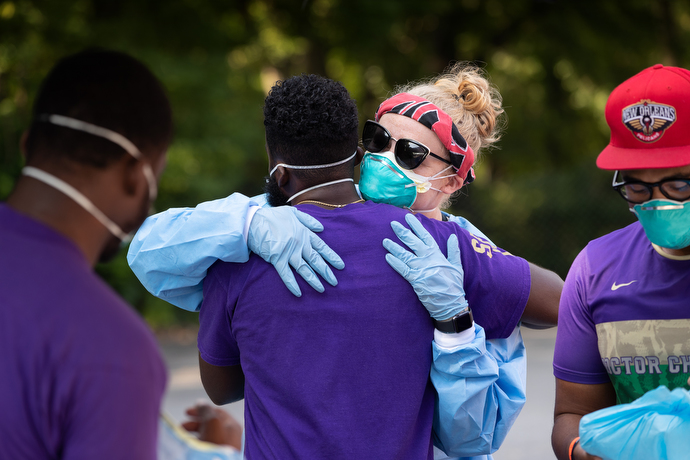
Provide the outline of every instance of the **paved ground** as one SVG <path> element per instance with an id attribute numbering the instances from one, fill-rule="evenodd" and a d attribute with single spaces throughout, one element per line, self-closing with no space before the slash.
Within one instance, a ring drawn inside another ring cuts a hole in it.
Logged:
<path id="1" fill-rule="evenodd" d="M 501 449 L 494 454 L 495 460 L 555 460 L 550 441 L 552 424 L 555 392 L 555 382 L 552 370 L 552 362 L 555 339 L 556 329 L 546 330 L 532 330 L 523 328 L 522 332 L 527 350 L 527 402 L 513 428 L 508 435 Z"/>
<path id="2" fill-rule="evenodd" d="M 538 331 L 523 328 L 523 335 L 526 344 L 528 360 L 527 383 L 527 403 L 516 423 L 500 450 L 494 456 L 495 460 L 550 460 L 554 459 L 550 444 L 550 435 L 553 416 L 554 382 L 551 366 L 556 330 Z M 179 422 L 185 419 L 184 410 L 199 399 L 207 399 L 199 378 L 197 359 L 197 353 L 193 336 L 177 341 L 161 341 L 162 350 L 169 368 L 169 379 L 168 390 L 164 402 L 164 410 Z M 243 421 L 243 403 L 239 402 L 224 407 L 239 420 Z"/>

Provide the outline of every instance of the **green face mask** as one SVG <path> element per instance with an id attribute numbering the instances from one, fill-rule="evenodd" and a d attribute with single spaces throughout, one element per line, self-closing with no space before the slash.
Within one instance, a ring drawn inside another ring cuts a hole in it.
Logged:
<path id="1" fill-rule="evenodd" d="M 367 152 L 364 157 L 360 166 L 360 174 L 359 189 L 364 198 L 373 202 L 390 204 L 397 207 L 410 208 L 416 200 L 417 194 L 417 189 L 413 180 L 407 177 L 395 163 L 384 156 Z"/>
<path id="2" fill-rule="evenodd" d="M 669 200 L 662 200 L 658 199 L 635 205 L 630 211 L 635 213 L 643 227 L 647 237 L 653 243 L 661 247 L 672 249 L 681 249 L 690 246 L 690 201 L 680 202 Z"/>

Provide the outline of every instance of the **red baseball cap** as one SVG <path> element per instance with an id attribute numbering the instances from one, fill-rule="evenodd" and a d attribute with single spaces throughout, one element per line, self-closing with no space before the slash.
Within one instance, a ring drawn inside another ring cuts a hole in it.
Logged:
<path id="1" fill-rule="evenodd" d="M 632 77 L 615 88 L 608 99 L 605 112 L 611 135 L 609 144 L 597 157 L 597 167 L 607 170 L 621 170 L 682 167 L 690 164 L 690 71 L 682 68 L 665 66 L 657 64 Z"/>

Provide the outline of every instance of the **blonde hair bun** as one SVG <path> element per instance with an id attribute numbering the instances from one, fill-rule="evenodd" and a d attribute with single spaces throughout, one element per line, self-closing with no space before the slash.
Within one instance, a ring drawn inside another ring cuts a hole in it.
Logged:
<path id="1" fill-rule="evenodd" d="M 501 137 L 503 125 L 501 116 L 504 112 L 502 105 L 502 98 L 497 88 L 491 84 L 484 70 L 472 64 L 464 62 L 459 62 L 449 68 L 441 74 L 429 80 L 405 85 L 396 89 L 396 93 L 405 92 L 424 98 L 435 104 L 452 118 L 461 135 L 467 140 L 478 157 L 481 150 L 493 146 Z"/>

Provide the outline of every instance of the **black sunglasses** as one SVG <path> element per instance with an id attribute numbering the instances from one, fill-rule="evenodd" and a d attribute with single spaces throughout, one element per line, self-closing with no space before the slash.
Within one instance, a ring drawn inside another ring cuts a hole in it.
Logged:
<path id="1" fill-rule="evenodd" d="M 615 171 L 612 186 L 626 201 L 635 204 L 640 204 L 650 200 L 652 196 L 654 187 L 658 187 L 662 194 L 667 198 L 674 201 L 685 201 L 690 199 L 690 179 L 678 178 L 672 178 L 663 180 L 656 183 L 649 183 L 635 180 L 627 181 L 619 181 L 619 171 Z"/>
<path id="2" fill-rule="evenodd" d="M 417 141 L 409 139 L 395 139 L 391 135 L 383 126 L 371 120 L 366 121 L 363 129 L 362 140 L 364 148 L 373 153 L 377 153 L 383 151 L 389 144 L 391 140 L 396 141 L 394 152 L 396 160 L 402 168 L 411 170 L 417 168 L 429 155 L 457 168 L 453 163 L 431 152 L 429 148 Z"/>

